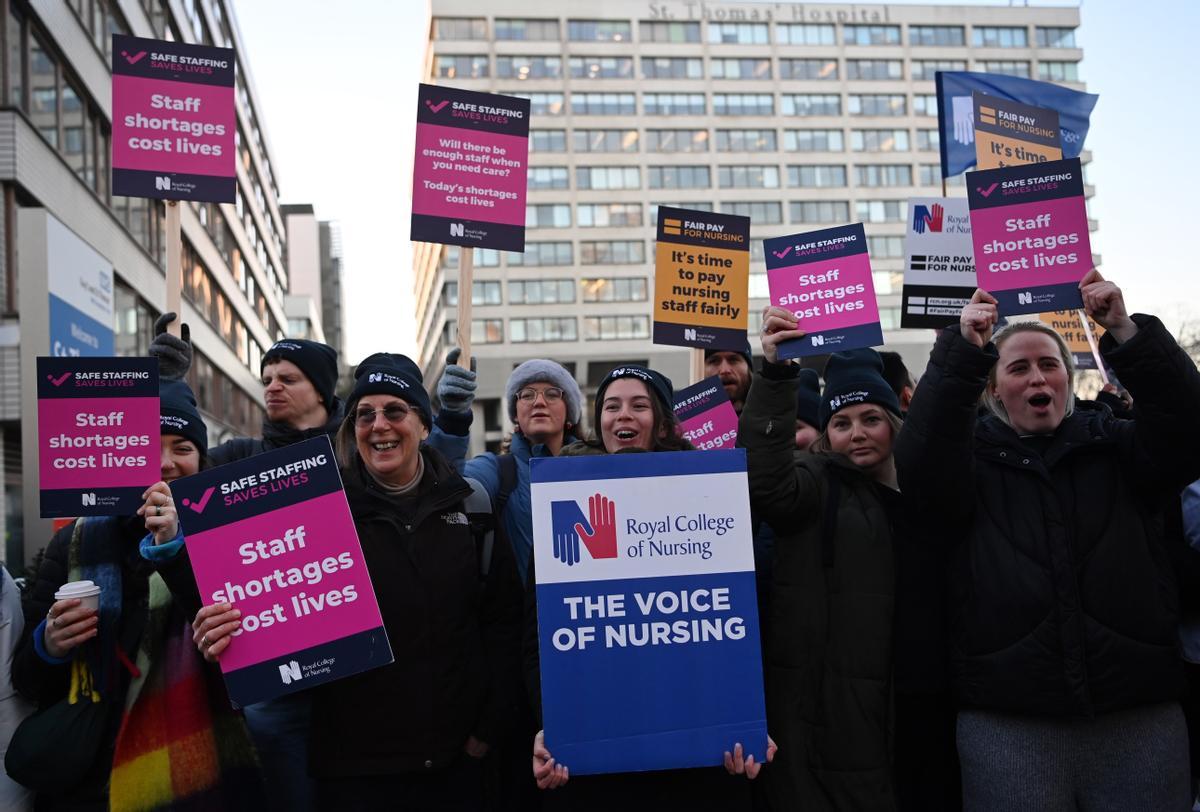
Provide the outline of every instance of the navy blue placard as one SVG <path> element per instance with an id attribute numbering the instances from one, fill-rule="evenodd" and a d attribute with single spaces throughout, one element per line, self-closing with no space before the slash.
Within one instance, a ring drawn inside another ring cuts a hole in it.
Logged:
<path id="1" fill-rule="evenodd" d="M 37 362 L 37 396 L 39 400 L 116 397 L 159 397 L 158 363 L 156 359 L 144 357 L 38 357 Z"/>
<path id="2" fill-rule="evenodd" d="M 421 83 L 419 87 L 417 122 L 422 123 L 528 138 L 531 101 L 520 97 L 479 92 L 444 86 Z"/>
<path id="3" fill-rule="evenodd" d="M 1075 158 L 1057 161 L 1004 167 L 967 173 L 966 178 L 969 207 L 973 210 L 1083 196 L 1084 192 L 1080 159 Z"/>
<path id="4" fill-rule="evenodd" d="M 411 240 L 456 245 L 467 248 L 480 247 L 523 253 L 525 249 L 525 226 L 429 215 L 413 213 L 411 217 Z"/>
<path id="5" fill-rule="evenodd" d="M 764 258 L 768 270 L 811 262 L 830 260 L 868 251 L 863 224 L 856 223 L 795 235 L 791 235 L 764 240 Z"/>
<path id="6" fill-rule="evenodd" d="M 655 321 L 653 328 L 653 343 L 658 344 L 690 346 L 700 348 L 735 348 L 746 344 L 746 330 L 712 327 L 705 325 L 689 326 L 687 325 Z"/>
<path id="7" fill-rule="evenodd" d="M 714 408 L 720 404 L 729 401 L 729 397 L 726 392 L 719 376 L 714 375 L 684 389 L 676 391 L 674 395 L 673 410 L 679 422 L 683 423 L 695 416 Z"/>
<path id="8" fill-rule="evenodd" d="M 884 345 L 881 327 L 879 322 L 872 323 L 809 333 L 802 338 L 783 342 L 778 345 L 778 358 L 781 360 L 833 353 L 849 347 L 872 347 Z"/>
<path id="9" fill-rule="evenodd" d="M 112 168 L 113 193 L 117 195 L 168 200 L 189 200 L 215 202 L 236 202 L 236 178 L 176 172 L 156 172 L 123 168 Z"/>
<path id="10" fill-rule="evenodd" d="M 661 452 L 639 456 L 639 464 L 636 469 L 631 469 L 624 455 L 612 455 L 577 457 L 537 458 L 530 459 L 531 483 L 550 482 L 722 473 L 746 471 L 746 453 L 743 448 L 708 452 L 700 455 L 690 452 Z"/>
<path id="11" fill-rule="evenodd" d="M 1017 289 L 1008 289 L 992 290 L 992 295 L 997 299 L 999 311 L 1006 315 L 1016 315 L 1082 308 L 1082 295 L 1077 282 L 1064 284 L 1038 286 L 1027 290 Z"/>
<path id="12" fill-rule="evenodd" d="M 147 488 L 143 487 L 123 487 L 93 488 L 89 490 L 82 490 L 78 488 L 64 489 L 40 489 L 40 514 L 43 518 L 116 515 L 121 516 L 131 516 L 145 503 L 141 496 Z"/>
<path id="13" fill-rule="evenodd" d="M 749 251 L 750 218 L 745 216 L 659 206 L 657 212 L 657 232 L 656 241 L 660 242 L 709 248 Z"/>
<path id="14" fill-rule="evenodd" d="M 150 79 L 233 87 L 235 83 L 235 49 L 112 34 L 113 74 Z"/>

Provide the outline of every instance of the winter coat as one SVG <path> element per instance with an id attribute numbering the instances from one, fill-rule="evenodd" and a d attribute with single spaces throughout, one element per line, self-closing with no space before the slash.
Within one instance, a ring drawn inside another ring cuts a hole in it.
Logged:
<path id="1" fill-rule="evenodd" d="M 1134 397 L 1135 421 L 1115 419 L 1107 408 L 1081 404 L 1050 437 L 1023 439 L 993 414 L 977 418 L 977 404 L 998 354 L 993 344 L 978 349 L 950 327 L 938 339 L 894 451 L 902 491 L 929 524 L 931 543 L 941 543 L 947 562 L 954 688 L 962 706 L 1023 714 L 1085 718 L 1115 710 L 1176 699 L 1181 687 L 1177 647 L 1178 593 L 1162 527 L 1164 506 L 1177 510 L 1180 489 L 1200 475 L 1200 373 L 1156 318 L 1137 315 L 1138 334 L 1119 346 L 1110 332 L 1101 341 L 1102 354 Z"/>
<path id="2" fill-rule="evenodd" d="M 237 438 L 228 440 L 218 446 L 209 449 L 208 454 L 211 464 L 215 466 L 251 457 L 323 435 L 328 436 L 332 442 L 343 416 L 343 402 L 339 399 L 335 399 L 327 421 L 323 426 L 302 430 L 295 429 L 288 425 L 271 421 L 264 417 L 262 424 L 262 436 L 258 438 Z"/>
<path id="3" fill-rule="evenodd" d="M 426 471 L 415 493 L 400 497 L 381 491 L 359 461 L 341 474 L 394 659 L 392 664 L 313 688 L 309 767 L 314 778 L 329 779 L 423 771 L 445 767 L 461 757 L 466 740 L 472 735 L 486 744 L 498 740 L 507 724 L 507 697 L 514 691 L 506 675 L 516 673 L 522 594 L 507 545 L 494 544 L 488 577 L 483 580 L 477 540 L 462 507 L 471 487 L 435 450 L 422 446 Z"/>
<path id="4" fill-rule="evenodd" d="M 756 373 L 739 423 L 739 444 L 747 449 L 751 508 L 775 530 L 773 579 L 770 605 L 769 638 L 764 641 L 765 679 L 769 731 L 779 747 L 775 762 L 763 772 L 772 809 L 894 809 L 889 738 L 895 570 L 890 520 L 877 492 L 878 485 L 844 456 L 797 452 L 793 443 L 798 382 L 792 367 L 765 365 L 765 373 Z"/>

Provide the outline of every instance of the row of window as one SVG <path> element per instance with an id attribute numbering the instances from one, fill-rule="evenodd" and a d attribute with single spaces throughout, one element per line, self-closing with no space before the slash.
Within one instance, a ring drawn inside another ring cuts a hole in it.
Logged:
<path id="1" fill-rule="evenodd" d="M 781 175 L 779 166 L 771 164 L 751 164 L 747 165 L 722 165 L 717 167 L 717 188 L 780 188 L 783 179 L 789 187 L 800 188 L 846 187 L 848 175 L 846 165 L 787 165 Z M 682 166 L 646 166 L 646 189 L 712 189 L 712 172 L 709 166 L 686 165 Z M 640 167 L 576 167 L 576 189 L 588 190 L 642 189 Z M 905 187 L 914 185 L 912 168 L 910 164 L 854 165 L 856 187 Z M 565 167 L 531 167 L 529 171 L 529 188 L 537 190 L 564 190 L 569 188 L 569 169 Z"/>
<path id="2" fill-rule="evenodd" d="M 795 45 L 903 45 L 901 24 L 842 24 L 840 40 L 835 24 L 775 23 L 775 43 Z M 494 39 L 504 41 L 558 41 L 562 39 L 560 21 L 556 19 L 529 19 L 497 18 L 494 22 Z M 633 24 L 627 20 L 567 20 L 566 40 L 576 42 L 633 42 Z M 708 22 L 704 41 L 713 44 L 770 44 L 770 25 L 766 23 Z M 640 21 L 638 25 L 640 42 L 697 43 L 702 41 L 700 22 Z M 1028 26 L 995 26 L 973 25 L 970 42 L 973 47 L 1026 48 L 1030 42 Z M 967 43 L 966 26 L 908 24 L 908 44 L 912 46 L 963 46 Z M 484 18 L 442 18 L 433 20 L 433 38 L 440 40 L 488 40 L 487 24 Z M 1076 48 L 1073 27 L 1035 27 L 1035 42 L 1039 48 Z"/>
<path id="3" fill-rule="evenodd" d="M 529 80 L 570 78 L 575 79 L 705 79 L 704 60 L 698 57 L 639 57 L 640 73 L 635 77 L 633 56 L 568 57 L 564 75 L 562 56 L 498 55 L 495 59 L 495 77 L 503 79 Z M 782 58 L 763 57 L 709 58 L 707 78 L 731 80 L 774 80 L 836 81 L 844 77 L 839 64 L 845 62 L 844 78 L 848 80 L 903 80 L 903 59 L 840 59 L 836 57 Z M 434 76 L 445 79 L 482 79 L 493 75 L 489 58 L 486 54 L 440 54 L 434 59 Z M 933 80 L 936 70 L 966 70 L 966 60 L 911 60 L 912 80 Z M 1040 60 L 1038 64 L 1038 78 L 1058 81 L 1078 81 L 1078 62 Z M 1029 77 L 1032 63 L 1027 60 L 977 60 L 975 64 L 978 70 Z M 772 67 L 773 61 L 779 62 L 777 72 Z"/>
<path id="4" fill-rule="evenodd" d="M 580 340 L 576 317 L 536 317 L 532 318 L 508 318 L 509 343 L 519 343 L 574 342 Z M 648 315 L 615 315 L 611 316 L 583 316 L 583 339 L 589 341 L 635 339 L 648 339 L 650 335 L 650 324 Z M 504 319 L 472 319 L 471 340 L 474 345 L 504 343 Z M 449 321 L 445 326 L 444 339 L 448 345 L 455 340 L 455 324 Z"/>
<path id="5" fill-rule="evenodd" d="M 585 277 L 578 280 L 583 303 L 641 302 L 647 301 L 649 289 L 646 277 Z M 576 299 L 576 281 L 572 279 L 508 280 L 508 305 L 556 304 L 574 303 Z M 475 280 L 472 287 L 472 304 L 477 306 L 502 305 L 501 282 L 494 280 Z M 446 306 L 456 306 L 458 302 L 458 284 L 450 280 L 443 286 L 443 296 Z"/>

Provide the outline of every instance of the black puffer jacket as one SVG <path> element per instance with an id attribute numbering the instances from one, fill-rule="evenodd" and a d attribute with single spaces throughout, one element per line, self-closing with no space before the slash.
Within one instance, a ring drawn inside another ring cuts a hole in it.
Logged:
<path id="1" fill-rule="evenodd" d="M 285 424 L 272 422 L 264 417 L 262 424 L 262 438 L 234 438 L 208 450 L 208 455 L 213 466 L 251 457 L 323 435 L 327 435 L 332 443 L 343 416 L 343 402 L 335 397 L 329 414 L 329 418 L 325 425 L 305 430 L 297 430 Z"/>
<path id="2" fill-rule="evenodd" d="M 1082 407 L 1062 422 L 1042 455 L 1021 440 L 1008 425 L 991 415 L 976 419 L 977 402 L 998 354 L 993 344 L 978 349 L 950 327 L 939 337 L 895 449 L 901 492 L 928 522 L 932 537 L 943 537 L 948 566 L 953 675 L 958 700 L 965 706 L 1037 715 L 1083 717 L 1179 697 L 1180 675 L 1176 649 L 1178 593 L 1162 530 L 1162 509 L 1170 502 L 1177 511 L 1179 489 L 1200 475 L 1200 374 L 1156 318 L 1137 315 L 1138 334 L 1120 346 L 1109 334 L 1100 342 L 1103 354 L 1135 400 L 1135 421 L 1116 420 L 1108 410 Z"/>

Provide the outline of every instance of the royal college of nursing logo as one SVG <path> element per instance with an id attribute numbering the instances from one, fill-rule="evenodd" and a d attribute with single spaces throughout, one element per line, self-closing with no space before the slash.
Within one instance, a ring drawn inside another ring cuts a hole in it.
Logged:
<path id="1" fill-rule="evenodd" d="M 598 493 L 588 498 L 588 513 L 586 517 L 577 501 L 553 501 L 551 505 L 554 558 L 571 567 L 581 560 L 580 540 L 593 560 L 617 558 L 617 527 L 615 502 Z"/>

